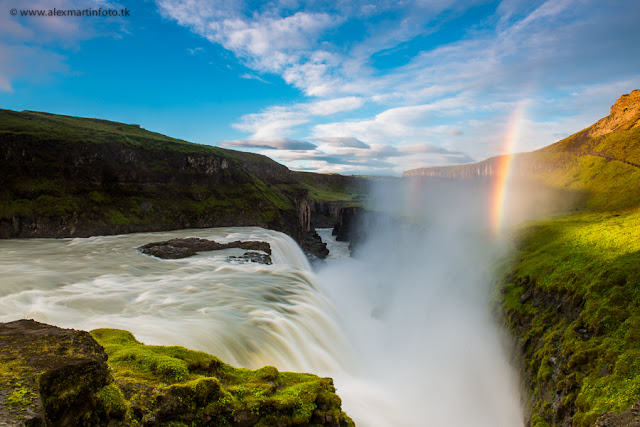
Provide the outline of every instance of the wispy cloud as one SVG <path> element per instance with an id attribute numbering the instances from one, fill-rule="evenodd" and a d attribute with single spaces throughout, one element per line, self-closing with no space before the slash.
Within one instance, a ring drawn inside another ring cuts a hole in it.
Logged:
<path id="1" fill-rule="evenodd" d="M 273 150 L 314 150 L 317 146 L 307 141 L 294 140 L 285 138 L 271 138 L 273 139 L 250 140 L 241 140 L 223 141 L 219 143 L 220 146 L 232 148 L 253 148 Z"/>
<path id="2" fill-rule="evenodd" d="M 258 139 L 280 137 L 292 134 L 298 126 L 311 122 L 314 117 L 323 116 L 330 116 L 342 112 L 346 112 L 358 109 L 364 104 L 364 100 L 358 97 L 352 96 L 312 102 L 295 104 L 290 106 L 272 106 L 258 113 L 254 113 L 242 116 L 239 122 L 232 124 L 234 128 L 252 134 L 251 139 Z"/>
<path id="3" fill-rule="evenodd" d="M 200 53 L 201 53 L 205 50 L 204 49 L 203 47 L 196 47 L 194 48 L 188 48 L 186 49 L 187 51 L 190 55 L 194 55 Z"/>
<path id="4" fill-rule="evenodd" d="M 271 83 L 267 81 L 261 77 L 257 75 L 248 73 L 243 73 L 245 74 L 240 75 L 240 78 L 248 80 L 254 80 L 259 81 L 266 84 L 270 84 Z"/>
<path id="5" fill-rule="evenodd" d="M 407 155 L 380 157 L 393 160 L 394 171 L 411 162 L 459 163 L 496 155 L 513 104 L 525 98 L 530 101 L 519 147 L 524 150 L 552 143 L 561 128 L 586 126 L 600 116 L 590 105 L 583 110 L 560 109 L 553 104 L 572 103 L 573 93 L 580 92 L 585 100 L 590 87 L 601 86 L 607 105 L 620 95 L 620 86 L 640 86 L 640 56 L 631 54 L 640 43 L 636 17 L 640 15 L 640 3 L 619 0 L 605 4 L 594 0 L 552 0 L 536 2 L 505 0 L 496 5 L 484 1 L 468 2 L 449 0 L 434 2 L 338 2 L 330 6 L 299 2 L 268 2 L 251 9 L 241 2 L 223 2 L 213 7 L 208 1 L 157 0 L 162 14 L 232 52 L 248 67 L 260 73 L 274 73 L 309 97 L 308 102 L 274 105 L 241 117 L 233 126 L 254 139 L 285 137 L 313 139 L 327 156 L 348 156 L 348 165 L 359 160 L 354 153 L 336 150 L 359 149 L 344 145 L 349 137 L 372 146 L 390 146 Z M 453 37 L 449 37 L 461 18 L 477 12 L 481 5 L 485 13 Z M 305 159 L 316 163 L 334 159 L 317 155 Z M 286 158 L 303 160 L 299 153 Z M 358 31 L 347 30 L 354 25 Z"/>

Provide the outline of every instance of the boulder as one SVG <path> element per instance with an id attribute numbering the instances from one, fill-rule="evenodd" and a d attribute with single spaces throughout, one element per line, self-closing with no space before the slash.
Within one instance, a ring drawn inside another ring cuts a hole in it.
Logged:
<path id="1" fill-rule="evenodd" d="M 219 243 L 212 240 L 197 238 L 179 238 L 166 241 L 156 242 L 146 244 L 138 248 L 142 252 L 146 254 L 165 259 L 177 259 L 186 258 L 195 255 L 199 252 L 236 248 L 244 249 L 254 251 L 261 251 L 271 255 L 271 248 L 268 242 L 254 241 L 235 241 L 227 243 Z"/>
<path id="2" fill-rule="evenodd" d="M 55 426 L 73 426 L 82 424 L 86 425 L 96 423 L 95 410 L 97 402 L 94 395 L 111 381 L 106 354 L 103 349 L 91 336 L 88 332 L 59 328 L 30 320 L 20 320 L 0 324 L 0 425 Z"/>

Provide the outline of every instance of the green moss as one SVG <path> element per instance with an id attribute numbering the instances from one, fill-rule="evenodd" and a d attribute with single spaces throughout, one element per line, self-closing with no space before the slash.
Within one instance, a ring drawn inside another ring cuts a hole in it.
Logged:
<path id="1" fill-rule="evenodd" d="M 640 300 L 640 209 L 613 213 L 585 213 L 563 218 L 535 222 L 522 227 L 516 232 L 518 249 L 513 267 L 501 286 L 501 303 L 504 308 L 505 318 L 513 333 L 530 344 L 524 349 L 527 368 L 533 375 L 533 399 L 539 403 L 539 417 L 550 419 L 544 408 L 545 391 L 563 390 L 565 396 L 562 404 L 575 409 L 574 426 L 591 426 L 603 412 L 619 412 L 629 407 L 640 394 Z M 561 370 L 550 364 L 551 357 L 563 360 L 564 366 Z M 522 298 L 528 292 L 529 298 Z"/>
<path id="2" fill-rule="evenodd" d="M 24 406 L 29 405 L 39 396 L 29 388 L 22 386 L 13 389 L 13 391 L 9 394 L 7 398 L 7 402 L 11 405 L 18 406 Z"/>
<path id="3" fill-rule="evenodd" d="M 122 392 L 116 383 L 111 383 L 98 392 L 96 394 L 97 402 L 96 406 L 98 411 L 112 418 L 120 419 L 124 419 L 128 409 L 128 405 Z"/>
<path id="4" fill-rule="evenodd" d="M 107 214 L 107 219 L 110 224 L 117 225 L 125 225 L 130 224 L 131 220 L 126 217 L 125 216 L 122 212 L 114 210 L 110 210 Z"/>
<path id="5" fill-rule="evenodd" d="M 188 424 L 205 419 L 216 425 L 231 425 L 236 417 L 255 417 L 256 425 L 298 424 L 309 425 L 319 406 L 326 409 L 321 414 L 331 414 L 336 419 L 346 416 L 340 410 L 341 401 L 335 392 L 331 379 L 318 377 L 314 375 L 279 372 L 273 367 L 266 367 L 256 370 L 234 368 L 211 355 L 181 347 L 150 346 L 141 344 L 127 331 L 108 329 L 99 329 L 91 332 L 92 336 L 102 345 L 109 356 L 109 363 L 116 381 L 124 392 L 127 407 L 140 409 L 128 411 L 132 423 L 137 420 L 143 422 L 145 417 L 173 415 L 163 421 L 177 423 L 184 422 Z M 164 396 L 160 403 L 156 396 Z M 109 396 L 113 396 L 113 390 L 109 390 Z"/>
<path id="6" fill-rule="evenodd" d="M 550 425 L 537 413 L 533 415 L 531 422 L 531 427 L 550 427 Z"/>

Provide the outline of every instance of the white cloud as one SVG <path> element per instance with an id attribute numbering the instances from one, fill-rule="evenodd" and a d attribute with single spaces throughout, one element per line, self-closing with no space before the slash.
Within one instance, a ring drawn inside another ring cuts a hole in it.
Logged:
<path id="1" fill-rule="evenodd" d="M 158 1 L 164 14 L 235 53 L 247 66 L 259 72 L 274 73 L 309 96 L 321 99 L 268 107 L 257 113 L 244 115 L 233 127 L 257 138 L 288 137 L 313 140 L 320 143 L 312 161 L 338 164 L 333 156 L 347 156 L 351 163 L 364 159 L 364 150 L 381 159 L 392 159 L 396 169 L 421 161 L 426 164 L 464 162 L 488 157 L 499 152 L 504 131 L 513 106 L 522 99 L 530 99 L 530 107 L 522 122 L 520 149 L 533 149 L 556 141 L 558 135 L 577 130 L 593 122 L 599 102 L 606 103 L 604 110 L 622 93 L 640 86 L 640 56 L 630 54 L 640 43 L 640 33 L 636 28 L 640 2 L 614 2 L 608 5 L 594 0 L 551 0 L 533 3 L 520 0 L 503 0 L 485 22 L 465 28 L 460 37 L 438 44 L 438 32 L 477 3 L 448 0 L 436 2 L 338 2 L 329 6 L 291 2 L 271 2 L 260 5 L 248 15 L 241 2 L 222 2 L 214 7 L 204 0 L 194 0 L 184 4 L 175 0 Z M 346 39 L 336 37 L 342 24 L 361 23 L 356 35 Z M 370 150 L 346 145 L 349 138 L 370 145 Z M 399 156 L 378 147 L 396 148 Z M 287 158 L 302 161 L 300 152 Z"/>
<path id="2" fill-rule="evenodd" d="M 323 142 L 335 147 L 348 147 L 364 149 L 370 149 L 371 146 L 355 138 L 351 137 L 321 137 L 312 139 L 315 141 Z"/>
<path id="3" fill-rule="evenodd" d="M 250 139 L 254 139 L 277 138 L 287 136 L 293 133 L 294 127 L 310 122 L 310 117 L 302 111 L 293 111 L 283 107 L 275 107 L 271 107 L 260 113 L 249 114 L 242 117 L 240 122 L 231 125 L 235 128 L 244 132 L 251 133 Z"/>
<path id="4" fill-rule="evenodd" d="M 190 55 L 194 55 L 200 53 L 201 53 L 205 50 L 204 49 L 203 47 L 196 47 L 194 48 L 188 48 L 186 49 L 187 51 Z"/>
<path id="5" fill-rule="evenodd" d="M 362 106 L 365 102 L 363 98 L 354 96 L 346 97 L 317 101 L 309 104 L 304 107 L 311 115 L 322 116 L 329 116 L 341 112 L 356 110 Z"/>
<path id="6" fill-rule="evenodd" d="M 255 11 L 250 16 L 243 13 L 241 2 L 217 2 L 213 6 L 209 1 L 193 0 L 187 3 L 177 0 L 157 0 L 158 8 L 166 17 L 176 20 L 179 24 L 235 53 L 248 67 L 261 72 L 275 73 L 281 75 L 286 82 L 299 88 L 312 95 L 322 95 L 331 91 L 326 77 L 339 62 L 339 58 L 319 48 L 319 39 L 324 32 L 339 25 L 345 19 L 339 16 L 321 12 L 300 11 L 284 16 L 279 15 L 280 11 L 277 5 L 266 5 L 267 11 Z"/>
<path id="7" fill-rule="evenodd" d="M 312 132 L 315 138 L 322 138 L 328 135 L 340 137 L 354 137 L 364 141 L 369 141 L 377 143 L 387 143 L 400 140 L 417 142 L 424 139 L 426 135 L 432 134 L 434 130 L 433 125 L 429 123 L 431 115 L 441 115 L 445 112 L 458 114 L 471 108 L 465 97 L 453 97 L 427 104 L 391 108 L 376 115 L 371 119 L 352 121 L 344 121 L 320 124 L 314 126 Z"/>
<path id="8" fill-rule="evenodd" d="M 345 97 L 306 103 L 295 104 L 290 106 L 272 106 L 259 113 L 255 113 L 242 116 L 239 122 L 232 124 L 233 127 L 244 132 L 251 133 L 251 139 L 277 138 L 292 134 L 297 126 L 311 122 L 314 117 L 321 116 L 326 116 L 354 110 L 359 108 L 364 104 L 364 100 L 358 97 Z"/>

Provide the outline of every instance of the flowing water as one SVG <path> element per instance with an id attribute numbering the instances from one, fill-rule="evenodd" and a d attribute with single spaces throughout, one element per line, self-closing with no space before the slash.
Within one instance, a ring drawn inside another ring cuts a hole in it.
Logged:
<path id="1" fill-rule="evenodd" d="M 319 230 L 332 251 L 326 266 L 314 273 L 294 241 L 282 233 L 254 228 L 224 228 L 67 239 L 4 240 L 0 242 L 0 322 L 28 318 L 56 325 L 88 330 L 105 327 L 127 329 L 146 344 L 179 345 L 211 353 L 236 366 L 254 368 L 272 364 L 281 370 L 305 371 L 333 377 L 345 411 L 361 426 L 461 426 L 512 427 L 522 425 L 515 379 L 503 354 L 500 334 L 487 313 L 485 294 L 468 285 L 478 280 L 465 272 L 481 272 L 480 259 L 460 265 L 462 253 L 444 241 L 442 233 L 435 233 L 429 243 L 409 244 L 416 235 L 374 243 L 378 249 L 363 259 L 349 259 L 347 245 L 331 238 L 329 230 Z M 212 239 L 221 242 L 237 240 L 269 241 L 273 252 L 273 265 L 229 263 L 226 256 L 244 253 L 234 249 L 204 253 L 182 260 L 162 260 L 142 254 L 136 248 L 145 243 L 186 236 Z"/>

